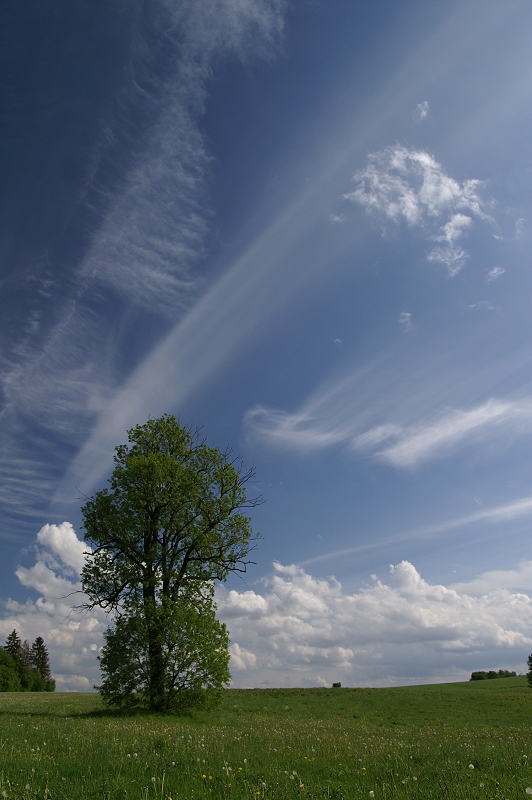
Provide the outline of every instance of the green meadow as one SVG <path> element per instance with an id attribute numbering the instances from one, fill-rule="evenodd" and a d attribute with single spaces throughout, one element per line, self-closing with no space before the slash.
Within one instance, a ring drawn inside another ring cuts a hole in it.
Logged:
<path id="1" fill-rule="evenodd" d="M 111 711 L 103 707 L 97 694 L 7 693 L 0 695 L 0 797 L 82 800 L 86 798 L 160 798 L 178 800 L 213 798 L 364 798 L 483 798 L 526 799 L 532 792 L 532 693 L 524 677 L 488 681 L 383 689 L 227 690 L 223 704 L 213 713 L 196 713 L 185 717 Z"/>

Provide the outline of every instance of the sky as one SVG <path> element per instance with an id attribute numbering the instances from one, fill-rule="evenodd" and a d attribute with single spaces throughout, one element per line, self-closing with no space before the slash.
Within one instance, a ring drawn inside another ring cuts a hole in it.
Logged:
<path id="1" fill-rule="evenodd" d="M 529 42 L 532 8 L 528 0 L 403 0 L 127 0 L 33 0 L 1 9 L 0 341 L 0 639 L 16 628 L 22 638 L 45 637 L 58 690 L 90 690 L 99 680 L 97 656 L 109 620 L 103 612 L 77 613 L 84 554 L 81 505 L 107 483 L 115 447 L 127 441 L 127 429 L 167 412 L 203 431 L 208 444 L 237 453 L 256 470 L 256 489 L 266 502 L 252 511 L 252 528 L 262 535 L 246 574 L 216 588 L 219 617 L 229 625 L 233 686 L 383 686 L 466 680 L 474 669 L 525 670 L 532 643 L 532 374 L 531 370 L 532 58 Z"/>

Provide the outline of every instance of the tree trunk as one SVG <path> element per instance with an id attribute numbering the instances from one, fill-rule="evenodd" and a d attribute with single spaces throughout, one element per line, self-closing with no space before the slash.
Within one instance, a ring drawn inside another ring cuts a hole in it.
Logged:
<path id="1" fill-rule="evenodd" d="M 153 711 L 166 711 L 165 669 L 160 627 L 157 612 L 155 600 L 155 593 L 153 587 L 145 587 L 144 592 L 144 612 L 146 616 L 146 621 L 148 638 L 149 680 L 149 709 Z"/>

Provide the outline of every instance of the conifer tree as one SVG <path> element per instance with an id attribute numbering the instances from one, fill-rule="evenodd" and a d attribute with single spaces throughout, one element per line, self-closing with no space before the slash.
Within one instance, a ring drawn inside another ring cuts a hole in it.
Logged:
<path id="1" fill-rule="evenodd" d="M 39 671 L 45 683 L 47 691 L 55 691 L 55 682 L 52 678 L 51 675 L 48 652 L 43 639 L 40 635 L 36 639 L 31 648 L 31 665 Z"/>
<path id="2" fill-rule="evenodd" d="M 8 636 L 4 648 L 14 660 L 18 666 L 21 662 L 21 655 L 22 643 L 15 628 Z"/>
<path id="3" fill-rule="evenodd" d="M 32 662 L 32 658 L 31 649 L 28 640 L 24 640 L 21 645 L 20 650 L 19 656 L 21 664 L 23 668 L 30 668 L 33 666 Z"/>
<path id="4" fill-rule="evenodd" d="M 42 637 L 37 637 L 35 643 L 30 647 L 28 640 L 22 642 L 15 628 L 7 638 L 3 649 L 9 662 L 1 662 L 3 677 L 0 684 L 6 688 L 0 688 L 0 691 L 55 691 L 55 681 L 51 678 L 48 654 Z M 15 670 L 16 680 L 12 679 L 9 670 Z"/>

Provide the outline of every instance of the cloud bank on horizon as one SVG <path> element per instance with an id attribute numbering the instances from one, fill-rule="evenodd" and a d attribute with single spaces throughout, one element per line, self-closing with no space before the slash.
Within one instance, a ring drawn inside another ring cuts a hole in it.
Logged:
<path id="1" fill-rule="evenodd" d="M 522 672 L 532 641 L 532 561 L 522 562 L 516 570 L 488 572 L 467 583 L 448 587 L 427 583 L 408 560 L 391 567 L 388 583 L 373 575 L 370 582 L 354 592 L 346 592 L 334 577 L 316 578 L 299 566 L 274 563 L 272 575 L 261 580 L 257 588 L 239 591 L 220 586 L 215 590 L 219 616 L 227 625 L 230 633 L 231 671 L 234 686 L 244 688 L 286 686 L 327 686 L 338 680 L 349 686 L 385 686 L 406 683 L 467 680 L 471 671 L 484 668 L 506 668 Z M 23 640 L 43 636 L 48 647 L 57 688 L 63 691 L 90 691 L 98 682 L 97 657 L 109 618 L 100 610 L 80 613 L 72 608 L 84 602 L 79 579 L 85 547 L 69 522 L 60 525 L 46 524 L 37 534 L 34 566 L 17 569 L 17 577 L 23 586 L 39 596 L 24 603 L 8 600 L 0 631 L 5 638 L 15 627 Z"/>

